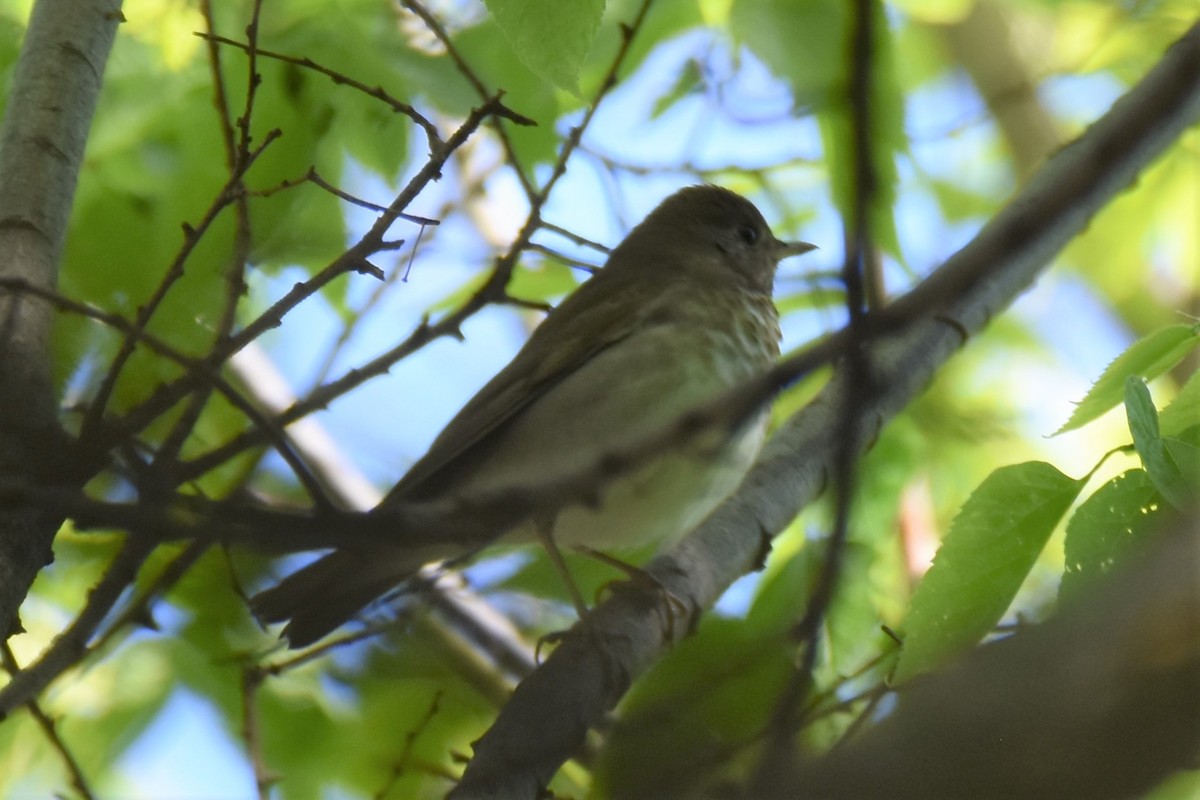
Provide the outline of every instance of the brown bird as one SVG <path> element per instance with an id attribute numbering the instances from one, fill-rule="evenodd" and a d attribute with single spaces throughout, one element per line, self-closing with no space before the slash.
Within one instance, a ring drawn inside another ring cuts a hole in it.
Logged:
<path id="1" fill-rule="evenodd" d="M 771 290 L 778 261 L 814 249 L 812 244 L 777 240 L 753 203 L 722 187 L 704 185 L 685 188 L 665 200 L 613 250 L 605 266 L 547 316 L 513 360 L 467 403 L 381 503 L 377 511 L 407 503 L 492 496 L 511 487 L 536 487 L 549 476 L 575 473 L 593 466 L 603 455 L 653 433 L 692 408 L 768 368 L 779 353 L 780 332 Z M 686 448 L 662 454 L 597 488 L 597 505 L 556 505 L 545 515 L 534 514 L 474 545 L 457 541 L 368 553 L 337 550 L 252 598 L 252 609 L 264 622 L 289 621 L 283 632 L 294 648 L 316 641 L 432 561 L 461 557 L 500 539 L 511 544 L 552 536 L 554 543 L 608 549 L 671 541 L 690 531 L 739 484 L 763 440 L 766 412 L 713 448 Z M 549 531 L 542 516 L 552 519 Z"/>

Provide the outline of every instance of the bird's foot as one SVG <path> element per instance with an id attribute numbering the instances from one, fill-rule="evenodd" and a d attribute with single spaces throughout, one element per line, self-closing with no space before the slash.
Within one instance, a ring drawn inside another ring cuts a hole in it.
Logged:
<path id="1" fill-rule="evenodd" d="M 604 584 L 597 590 L 596 603 L 604 592 L 614 593 L 635 591 L 645 595 L 653 595 L 656 599 L 656 608 L 663 622 L 664 636 L 672 642 L 676 639 L 676 624 L 680 618 L 687 620 L 687 627 L 684 633 L 690 633 L 694 628 L 698 615 L 693 607 L 671 591 L 655 576 L 641 568 L 604 553 L 583 545 L 577 545 L 573 549 L 622 572 L 627 576 L 627 580 L 614 580 Z"/>

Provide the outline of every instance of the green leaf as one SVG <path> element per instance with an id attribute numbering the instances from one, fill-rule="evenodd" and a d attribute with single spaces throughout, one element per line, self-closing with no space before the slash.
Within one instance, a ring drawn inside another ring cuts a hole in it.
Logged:
<path id="1" fill-rule="evenodd" d="M 939 207 L 947 221 L 960 221 L 986 217 L 995 212 L 996 208 L 995 198 L 985 193 L 973 190 L 950 181 L 930 177 L 927 182 L 938 202 Z"/>
<path id="2" fill-rule="evenodd" d="M 1185 430 L 1200 424 L 1200 370 L 1191 375 L 1173 401 L 1159 412 L 1159 422 L 1160 430 L 1164 436 L 1176 435 Z"/>
<path id="3" fill-rule="evenodd" d="M 1120 403 L 1124 394 L 1126 380 L 1133 375 L 1150 381 L 1175 365 L 1200 342 L 1200 325 L 1177 324 L 1160 329 L 1144 337 L 1111 362 L 1055 435 L 1078 428 L 1097 418 Z"/>
<path id="4" fill-rule="evenodd" d="M 708 617 L 697 634 L 680 642 L 667 656 L 633 686 L 623 704 L 619 723 L 610 732 L 595 769 L 594 797 L 657 797 L 707 794 L 696 790 L 696 781 L 711 781 L 721 755 L 759 735 L 775 712 L 792 668 L 791 646 L 787 637 L 762 635 L 742 621 Z"/>
<path id="5" fill-rule="evenodd" d="M 344 145 L 348 153 L 360 163 L 385 180 L 392 180 L 399 171 L 408 153 L 408 119 L 378 103 L 346 102 L 337 97 L 332 138 Z"/>
<path id="6" fill-rule="evenodd" d="M 1170 449 L 1160 433 L 1157 413 L 1148 388 L 1142 380 L 1131 376 L 1126 383 L 1126 408 L 1129 426 L 1135 447 L 1144 467 L 1157 488 L 1170 503 L 1181 510 L 1188 508 L 1195 502 L 1197 481 L 1188 478 L 1173 456 L 1176 451 L 1189 466 L 1189 470 L 1195 475 L 1196 455 L 1190 451 L 1191 445 L 1185 441 L 1174 439 L 1174 443 Z"/>
<path id="7" fill-rule="evenodd" d="M 846 94 L 848 54 L 853 26 L 848 5 L 834 0 L 740 0 L 734 5 L 729 28 L 736 38 L 750 48 L 776 74 L 791 83 L 796 107 L 815 110 L 829 167 L 832 199 L 843 215 L 849 219 L 862 182 L 856 175 L 857 155 L 850 143 L 854 142 Z M 899 250 L 892 211 L 898 177 L 895 164 L 896 155 L 908 146 L 903 124 L 904 106 L 893 57 L 892 32 L 879 4 L 872 4 L 873 30 L 870 88 L 870 156 L 875 172 L 868 220 L 874 238 L 891 254 Z"/>
<path id="8" fill-rule="evenodd" d="M 1147 473 L 1141 469 L 1132 469 L 1110 480 L 1079 506 L 1067 525 L 1064 552 L 1066 565 L 1059 591 L 1060 602 L 1069 602 L 1079 595 L 1081 590 L 1120 564 L 1148 532 L 1154 531 L 1160 519 L 1162 497 Z"/>
<path id="9" fill-rule="evenodd" d="M 823 104 L 831 88 L 839 83 L 843 76 L 844 46 L 848 7 L 837 0 L 741 0 L 733 5 L 729 26 L 735 39 L 749 47 L 775 74 L 788 80 L 795 89 L 797 105 L 807 106 Z"/>
<path id="10" fill-rule="evenodd" d="M 794 626 L 803 609 L 820 569 L 820 555 L 814 547 L 797 548 L 793 553 L 772 553 L 745 621 L 749 628 L 760 631 L 764 636 L 784 634 Z"/>
<path id="11" fill-rule="evenodd" d="M 1166 453 L 1179 471 L 1181 481 L 1180 490 L 1183 495 L 1181 509 L 1194 508 L 1200 501 L 1200 446 L 1196 440 L 1200 440 L 1200 425 L 1186 431 L 1182 437 L 1164 437 L 1163 442 Z"/>
<path id="12" fill-rule="evenodd" d="M 845 90 L 848 83 L 848 54 L 854 24 L 849 15 L 849 6 L 836 0 L 740 0 L 734 5 L 729 28 L 737 39 L 749 47 L 777 75 L 791 83 L 797 108 L 815 109 L 829 166 L 833 202 L 848 218 L 861 182 L 855 175 L 856 154 L 848 143 L 854 142 Z M 892 216 L 897 178 L 895 155 L 908 146 L 903 123 L 903 98 L 897 78 L 893 56 L 892 33 L 888 21 L 878 4 L 872 4 L 873 30 L 870 88 L 870 155 L 875 171 L 869 221 L 874 238 L 891 253 L 899 251 Z"/>
<path id="13" fill-rule="evenodd" d="M 1143 380 L 1135 376 L 1130 376 L 1125 382 L 1125 401 L 1128 424 L 1135 446 L 1144 463 L 1148 461 L 1157 462 L 1161 455 L 1161 435 L 1159 429 L 1157 413 L 1148 388 Z"/>
<path id="14" fill-rule="evenodd" d="M 894 678 L 897 683 L 935 667 L 986 635 L 1002 617 L 1044 547 L 1046 541 L 1079 492 L 1084 482 L 1071 479 L 1044 461 L 1005 466 L 993 472 L 966 501 L 911 601 L 902 650 Z"/>
<path id="15" fill-rule="evenodd" d="M 580 280 L 574 269 L 550 257 L 540 262 L 524 263 L 515 270 L 507 288 L 509 294 L 520 299 L 535 302 L 557 302 L 580 286 Z"/>
<path id="16" fill-rule="evenodd" d="M 547 81 L 539 79 L 511 44 L 494 19 L 488 18 L 481 23 L 462 30 L 454 37 L 455 45 L 464 53 L 472 53 L 472 63 L 486 64 L 492 81 L 506 90 L 504 99 L 505 105 L 536 121 L 535 126 L 512 126 L 509 132 L 519 162 L 530 169 L 537 164 L 550 162 L 556 157 L 561 141 L 554 122 L 564 113 L 566 96 Z M 470 106 L 478 105 L 479 101 L 477 96 L 470 101 Z"/>
<path id="17" fill-rule="evenodd" d="M 970 0 L 894 0 L 893 5 L 912 18 L 928 24 L 939 25 L 953 24 L 959 22 L 969 14 L 974 5 Z"/>
<path id="18" fill-rule="evenodd" d="M 604 0 L 574 0 L 568 3 L 557 0 L 484 0 L 488 9 L 520 58 L 538 76 L 577 96 L 580 71 L 594 41 L 604 10 Z"/>

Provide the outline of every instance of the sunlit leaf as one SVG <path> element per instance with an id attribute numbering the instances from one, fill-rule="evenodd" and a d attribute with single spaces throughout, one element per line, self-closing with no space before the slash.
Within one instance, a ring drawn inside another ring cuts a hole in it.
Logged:
<path id="1" fill-rule="evenodd" d="M 1168 436 L 1177 435 L 1184 430 L 1200 424 L 1200 369 L 1191 375 L 1177 396 L 1164 408 L 1159 413 L 1159 426 L 1163 435 Z"/>
<path id="2" fill-rule="evenodd" d="M 1196 480 L 1197 473 L 1196 468 L 1197 460 L 1193 444 L 1177 439 L 1169 449 L 1160 432 L 1157 413 L 1148 388 L 1142 380 L 1131 376 L 1126 383 L 1126 408 L 1130 431 L 1138 454 L 1153 483 L 1168 501 L 1181 510 L 1190 508 L 1199 497 L 1200 481 Z M 1175 451 L 1182 457 L 1190 472 L 1184 471 L 1174 457 Z"/>
<path id="3" fill-rule="evenodd" d="M 1105 484 L 1080 505 L 1068 522 L 1064 546 L 1065 568 L 1059 594 L 1061 600 L 1069 601 L 1079 596 L 1082 590 L 1120 565 L 1149 532 L 1153 532 L 1161 521 L 1161 496 L 1144 470 L 1136 469 L 1123 473 Z"/>
<path id="4" fill-rule="evenodd" d="M 904 645 L 894 678 L 897 683 L 935 667 L 984 637 L 1003 616 L 1049 537 L 1081 489 L 1082 482 L 1069 478 L 1045 462 L 1029 462 L 996 469 L 965 503 L 913 597 L 903 631 Z"/>
<path id="5" fill-rule="evenodd" d="M 552 0 L 485 0 L 487 6 L 515 50 L 532 71 L 559 87 L 577 94 L 580 69 L 590 50 L 604 10 L 604 0 L 578 0 L 569 4 Z"/>
<path id="6" fill-rule="evenodd" d="M 1179 324 L 1162 328 L 1144 337 L 1111 362 L 1083 399 L 1078 404 L 1068 420 L 1056 433 L 1061 433 L 1081 427 L 1116 406 L 1124 397 L 1126 382 L 1131 375 L 1148 380 L 1153 379 L 1175 365 L 1200 342 L 1200 326 Z"/>

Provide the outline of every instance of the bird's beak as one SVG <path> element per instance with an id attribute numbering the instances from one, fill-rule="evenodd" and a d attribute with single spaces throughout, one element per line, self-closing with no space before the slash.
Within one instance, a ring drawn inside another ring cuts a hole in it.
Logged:
<path id="1" fill-rule="evenodd" d="M 788 242 L 776 240 L 775 255 L 777 261 L 781 260 L 785 258 L 806 253 L 818 249 L 816 245 L 802 241 Z"/>

